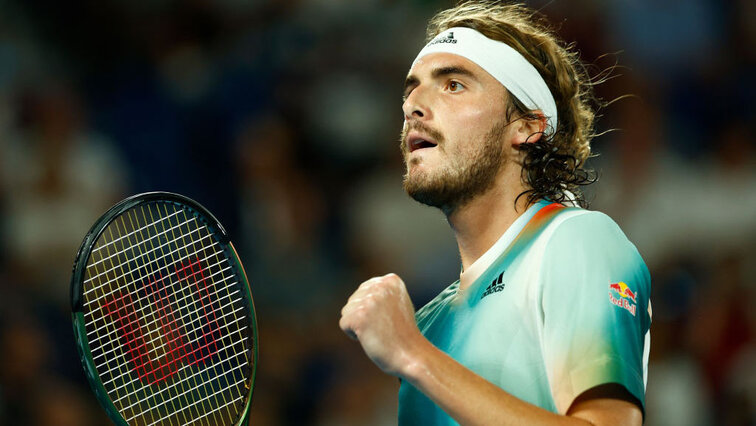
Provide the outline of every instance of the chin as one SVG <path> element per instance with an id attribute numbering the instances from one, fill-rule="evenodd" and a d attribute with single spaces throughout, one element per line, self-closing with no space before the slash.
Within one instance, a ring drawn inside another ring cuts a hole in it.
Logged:
<path id="1" fill-rule="evenodd" d="M 428 206 L 441 208 L 449 203 L 448 185 L 444 184 L 443 179 L 435 178 L 431 176 L 424 170 L 410 170 L 404 178 L 403 186 L 408 195 L 417 201 Z"/>
<path id="2" fill-rule="evenodd" d="M 423 179 L 431 180 L 432 179 L 438 179 L 439 175 L 443 174 L 444 165 L 440 164 L 434 164 L 433 162 L 429 162 L 428 159 L 421 156 L 414 156 L 416 157 L 411 157 L 405 161 L 405 167 L 406 173 L 410 175 L 414 179 L 416 175 Z"/>
<path id="3" fill-rule="evenodd" d="M 415 188 L 421 191 L 431 188 L 438 185 L 438 178 L 434 177 L 426 165 L 419 162 L 411 162 L 407 167 L 403 180 L 405 188 Z"/>

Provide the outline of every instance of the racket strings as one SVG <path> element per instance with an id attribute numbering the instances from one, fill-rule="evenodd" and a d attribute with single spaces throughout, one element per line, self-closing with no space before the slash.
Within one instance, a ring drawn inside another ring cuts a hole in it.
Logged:
<path id="1" fill-rule="evenodd" d="M 172 255 L 180 249 L 178 248 L 170 252 L 161 254 L 161 257 L 157 257 L 146 263 L 143 267 L 148 268 L 154 268 L 153 264 L 157 264 L 161 261 L 166 259 L 169 255 Z M 114 272 L 114 270 L 106 270 L 95 276 L 89 278 L 85 280 L 85 284 L 102 276 Z M 101 284 L 109 284 L 120 279 L 125 277 L 126 272 L 121 275 L 117 275 L 109 280 Z M 139 261 L 141 257 L 147 256 L 152 252 L 156 250 L 154 249 L 142 253 L 131 260 L 135 261 Z M 176 243 L 176 241 L 168 241 L 162 245 L 167 245 L 172 243 Z M 186 254 L 184 260 L 187 260 L 192 254 Z M 213 238 L 209 235 L 202 237 L 208 239 Z M 199 228 L 191 232 L 199 231 L 201 229 Z M 217 243 L 213 241 L 212 245 L 217 245 Z M 123 253 L 127 252 L 129 250 L 124 250 Z M 90 289 L 89 292 L 91 292 L 95 289 Z M 204 246 L 200 251 L 205 249 Z"/>
<path id="2" fill-rule="evenodd" d="M 92 356 L 100 361 L 96 366 L 104 386 L 116 408 L 130 424 L 231 424 L 239 415 L 247 395 L 251 348 L 248 312 L 228 257 L 207 228 L 192 214 L 169 203 L 152 203 L 127 211 L 111 223 L 90 256 L 85 287 L 85 315 Z"/>
<path id="3" fill-rule="evenodd" d="M 149 227 L 154 225 L 161 221 L 167 220 L 171 217 L 179 213 L 180 212 L 175 212 L 169 216 L 158 220 L 145 226 L 122 237 L 117 238 L 116 240 L 120 240 L 129 236 L 134 235 Z M 89 265 L 91 267 L 95 266 L 100 263 L 122 254 L 124 250 L 121 250 L 102 258 L 96 262 Z M 157 238 L 171 230 L 179 227 L 188 223 L 189 221 L 185 221 L 185 222 L 177 224 L 172 227 L 150 237 L 152 239 Z M 93 250 L 93 253 L 100 249 L 115 243 L 117 241 L 112 241 L 108 243 Z M 86 282 L 90 281 L 97 276 L 95 276 L 85 281 Z M 189 220 L 196 220 L 194 217 Z M 102 272 L 104 273 L 108 271 Z"/>
<path id="4" fill-rule="evenodd" d="M 195 376 L 188 376 L 179 380 L 163 389 L 170 389 L 184 382 L 189 379 L 193 378 Z M 216 367 L 222 365 L 224 362 L 233 360 L 233 357 L 229 358 L 225 358 L 213 364 L 212 367 Z M 115 400 L 115 402 L 119 402 L 128 397 L 134 395 L 133 393 L 125 393 Z M 242 324 L 237 330 L 245 330 L 248 328 L 246 324 Z M 183 370 L 188 369 L 192 366 L 188 364 L 180 368 Z M 133 383 L 124 383 L 120 388 L 124 388 Z M 243 365 L 239 365 L 233 368 L 243 368 Z M 132 408 L 134 404 L 124 407 L 126 408 Z M 200 374 L 200 372 L 195 372 L 194 375 Z M 225 346 L 224 349 L 228 348 L 228 346 Z M 115 390 L 119 390 L 119 388 L 115 388 Z"/>
<path id="5" fill-rule="evenodd" d="M 124 378 L 121 376 L 116 376 L 103 384 L 109 384 L 119 379 Z M 244 324 L 232 331 L 234 332 L 243 331 L 248 327 Z M 124 383 L 121 387 L 124 387 L 130 384 L 132 384 L 138 381 L 138 378 L 133 378 L 131 382 Z M 238 313 L 239 309 L 240 310 L 244 308 L 237 308 L 237 310 L 224 314 L 224 317 L 229 315 Z M 193 344 L 199 342 L 199 337 L 194 339 L 187 342 Z M 238 317 L 235 321 L 228 325 L 234 325 L 243 319 Z M 206 344 L 198 347 L 201 349 L 206 348 L 210 344 Z M 182 355 L 178 360 L 189 357 L 186 355 Z M 128 394 L 122 396 L 117 400 L 119 400 L 128 395 Z M 224 346 L 222 349 L 228 349 L 228 346 Z M 108 373 L 111 371 L 106 371 L 103 373 Z M 107 364 L 103 364 L 100 366 L 104 366 Z M 159 359 L 154 359 L 155 362 Z M 114 389 L 119 391 L 119 388 Z"/>
<path id="6" fill-rule="evenodd" d="M 137 233 L 151 226 L 153 226 L 158 222 L 169 220 L 172 217 L 179 214 L 181 211 L 177 210 L 170 214 L 161 218 L 154 222 L 146 224 L 140 228 L 134 230 L 111 240 L 92 249 L 93 254 L 113 244 L 115 244 L 124 239 L 128 238 Z M 101 260 L 91 264 L 93 266 L 104 260 L 102 258 Z M 112 257 L 112 255 L 105 259 Z M 117 252 L 113 254 L 117 254 Z"/>
<path id="7" fill-rule="evenodd" d="M 174 398 L 170 398 L 169 401 L 171 402 L 169 410 L 169 413 L 178 413 L 183 414 L 182 405 L 179 403 L 178 409 L 174 403 Z M 177 280 L 180 282 L 182 281 L 179 271 L 178 267 L 178 263 L 174 257 L 172 252 L 168 252 L 170 253 L 171 261 L 174 266 L 175 271 Z M 190 239 L 192 247 L 195 248 L 195 240 L 191 239 L 192 237 L 192 232 L 187 234 L 182 234 L 182 242 L 184 242 L 186 238 Z M 176 360 L 173 351 L 170 352 L 172 358 L 168 365 L 175 365 Z M 154 252 L 154 246 L 152 237 L 147 239 Z M 173 231 L 173 228 L 168 228 L 171 232 L 173 240 L 177 239 Z M 194 387 L 198 387 L 197 381 L 194 377 L 192 380 L 194 385 Z M 183 216 L 184 222 L 188 222 L 185 212 L 182 212 Z M 164 259 L 166 256 L 161 245 L 161 255 Z M 167 396 L 170 397 L 171 395 L 170 389 L 166 390 L 168 391 L 164 391 Z M 141 413 L 137 414 L 132 417 L 132 419 L 142 415 L 145 411 Z M 184 262 L 182 259 L 181 262 L 182 270 L 185 270 Z M 194 410 L 196 415 L 200 415 L 202 413 L 198 410 Z M 190 397 L 193 395 L 184 392 L 184 396 Z M 147 220 L 143 209 L 142 211 L 142 217 Z M 196 349 L 191 353 L 193 353 L 196 361 Z M 202 410 L 206 411 L 207 407 L 203 405 Z M 162 323 L 165 318 L 163 316 L 160 316 Z M 195 307 L 195 312 L 199 310 L 196 308 L 196 304 L 192 303 Z M 152 406 L 148 412 L 149 412 L 155 409 Z M 158 379 L 157 375 L 155 375 L 154 379 Z M 195 280 L 195 285 L 199 286 L 196 281 Z M 196 402 L 189 405 L 196 405 Z M 202 345 L 201 347 L 197 350 L 202 350 Z M 187 419 L 183 415 L 183 420 Z M 152 214 L 150 211 L 150 215 L 152 218 Z M 182 360 L 180 357 L 178 361 Z M 154 374 L 154 367 L 152 372 Z M 208 351 L 208 355 L 210 354 Z"/>
<path id="8" fill-rule="evenodd" d="M 183 407 L 180 401 L 179 402 L 178 408 L 174 402 L 175 397 L 171 397 L 172 393 L 170 389 L 162 391 L 169 399 L 168 400 L 170 403 L 170 407 L 166 406 L 170 413 L 179 413 L 183 414 L 183 411 L 179 408 Z M 181 277 L 178 273 L 178 268 L 177 263 L 173 255 L 173 252 L 169 252 L 171 259 L 173 265 L 176 272 L 176 276 L 179 282 L 181 281 Z M 192 241 L 192 247 L 195 248 L 194 240 L 191 239 L 192 235 L 190 233 L 186 234 L 181 234 L 182 240 L 182 244 L 185 240 L 185 238 L 190 238 L 190 241 Z M 154 406 L 149 409 L 151 411 L 142 411 L 133 415 L 130 419 L 133 419 L 143 415 L 145 412 L 149 412 L 154 410 Z M 154 247 L 152 238 L 148 238 L 144 240 L 149 243 L 153 248 L 154 252 Z M 201 414 L 200 410 L 195 410 L 195 413 L 190 413 L 190 416 L 194 415 L 195 416 Z M 177 239 L 173 233 L 173 228 L 168 228 L 172 233 L 172 237 L 175 242 Z M 167 365 L 172 365 L 175 361 L 175 357 L 172 356 L 172 358 Z M 161 245 L 161 257 L 165 258 L 167 257 L 163 250 Z M 195 387 L 197 386 L 196 379 L 193 379 L 193 384 Z M 146 219 L 146 218 L 142 209 L 142 217 Z M 183 416 L 182 420 L 186 422 L 186 416 Z M 165 320 L 162 316 L 160 318 L 162 323 Z M 153 375 L 154 379 L 158 380 L 157 375 Z M 190 406 L 195 405 L 194 401 L 188 405 Z M 151 262 L 149 267 L 155 267 Z M 147 373 L 154 373 L 154 366 L 151 372 Z M 187 222 L 185 214 L 184 216 L 184 221 Z M 142 380 L 145 378 L 140 376 L 139 379 Z M 187 399 L 192 395 L 186 395 Z M 183 260 L 180 261 L 183 267 Z M 173 355 L 172 350 L 169 354 Z M 204 409 L 206 407 L 201 407 Z"/>
<path id="9" fill-rule="evenodd" d="M 244 382 L 247 379 L 242 375 L 241 380 L 237 380 L 233 385 L 230 385 L 228 375 L 223 373 L 223 370 L 219 371 L 214 365 L 212 369 L 215 376 L 219 378 L 218 382 L 225 382 L 226 386 L 223 390 L 229 390 L 233 386 L 237 387 Z M 216 402 L 210 405 L 210 410 L 205 415 L 198 417 L 201 418 L 208 417 L 210 413 L 215 417 L 216 410 L 213 410 L 212 407 L 216 407 L 222 399 L 223 404 L 222 407 L 227 407 L 229 404 L 227 400 L 226 392 L 217 391 L 214 395 L 220 395 L 220 398 L 216 398 Z M 200 301 L 203 306 L 203 310 L 207 319 L 209 316 L 205 308 L 204 300 L 200 296 Z M 213 318 L 217 328 L 217 320 L 215 311 L 211 310 Z M 219 252 L 215 251 L 216 255 L 215 260 L 218 264 L 220 261 Z M 225 319 L 227 315 L 224 315 L 220 318 L 224 319 L 224 325 L 227 329 L 229 325 Z M 203 408 L 205 407 L 205 402 L 209 397 L 201 400 Z M 203 279 L 203 283 L 205 287 L 205 291 L 207 291 L 207 284 Z M 203 241 L 201 246 L 205 247 L 205 242 Z M 183 214 L 186 219 L 186 213 L 184 210 Z M 215 351 L 218 352 L 216 344 L 215 346 Z M 194 266 L 190 269 L 194 272 Z M 225 355 L 229 355 L 227 350 Z M 192 243 L 193 247 L 196 243 Z M 198 386 L 194 387 L 198 389 Z"/>
<path id="10" fill-rule="evenodd" d="M 88 336 L 92 336 L 90 342 L 95 342 L 101 339 L 111 337 L 112 332 L 100 333 L 108 324 L 103 318 L 92 320 L 94 326 L 98 320 L 103 323 L 87 333 Z M 134 301 L 135 304 L 141 304 L 141 303 L 149 300 L 149 294 L 145 294 L 137 297 Z M 212 274 L 210 277 L 214 277 L 230 270 L 231 266 L 229 265 Z M 140 307 L 135 309 L 136 314 L 144 313 L 145 310 L 149 308 L 149 304 L 145 304 Z M 177 282 L 174 282 L 168 285 L 170 289 L 178 291 L 180 286 L 176 286 Z M 182 299 L 178 301 L 180 303 L 185 301 L 191 295 L 185 295 Z M 219 266 L 224 260 L 227 264 L 227 259 L 223 259 L 223 261 L 218 263 L 212 264 L 209 266 Z M 220 283 L 234 277 L 231 276 L 225 276 Z M 157 319 L 156 318 L 153 322 L 146 324 L 147 327 L 152 326 Z M 108 296 L 113 296 L 113 294 L 109 294 L 95 300 L 103 299 Z M 117 288 L 114 293 L 118 293 L 123 288 Z M 233 281 L 230 285 L 237 285 L 238 281 Z M 218 290 L 216 293 L 220 292 L 222 290 Z M 128 325 L 132 325 L 130 322 Z M 133 320 L 137 321 L 138 319 Z"/>
<path id="11" fill-rule="evenodd" d="M 119 261 L 119 259 L 113 260 L 111 256 L 106 263 L 110 264 L 110 270 L 114 272 L 117 268 L 123 273 L 123 266 L 119 263 L 117 267 L 115 261 Z M 124 371 L 128 371 L 128 368 L 122 364 L 116 364 L 120 374 L 124 374 Z M 95 293 L 103 293 L 104 298 L 105 286 L 103 285 L 95 287 Z M 113 241 L 113 227 L 109 227 L 107 230 L 109 238 Z M 93 270 L 98 273 L 100 268 L 96 265 L 93 265 L 92 269 L 87 268 L 87 272 Z M 106 344 L 110 343 L 111 348 L 115 348 L 116 340 L 108 342 L 102 342 Z M 111 329 L 115 330 L 115 324 L 108 322 L 105 324 Z M 133 273 L 129 272 L 129 277 L 133 282 Z M 103 262 L 103 271 L 107 268 Z M 97 348 L 93 344 L 92 349 Z M 102 254 L 101 256 L 100 255 L 102 261 Z"/>
<path id="12" fill-rule="evenodd" d="M 120 359 L 116 358 L 116 365 L 118 369 L 118 374 L 122 377 L 128 374 L 130 370 L 139 370 L 139 366 L 143 359 L 134 357 L 134 352 L 136 344 L 135 340 L 128 338 L 130 337 L 128 333 L 124 333 L 124 329 L 120 329 L 120 339 L 121 345 L 118 344 L 119 340 L 118 338 L 111 340 L 111 348 L 124 350 L 122 348 L 128 348 L 128 357 L 133 362 L 130 368 L 125 359 L 119 363 Z M 136 271 L 138 279 L 134 277 L 134 269 L 127 267 L 128 276 L 129 280 L 133 283 L 143 280 L 146 274 L 154 274 L 154 270 L 152 267 L 151 263 L 146 265 L 145 264 L 144 272 Z M 111 239 L 113 229 L 116 229 L 116 234 L 120 235 L 124 233 L 120 228 L 128 229 L 128 226 L 125 221 L 124 217 L 129 217 L 131 220 L 130 212 L 127 212 L 124 216 L 120 217 L 120 222 L 115 220 L 114 226 L 109 228 L 109 232 L 111 233 Z M 137 232 L 128 233 L 128 238 L 125 242 L 135 247 L 139 248 L 139 244 L 131 244 L 132 236 L 137 242 L 144 241 L 144 238 L 140 231 L 139 237 L 136 236 Z M 140 406 L 136 408 L 132 408 L 132 412 L 130 413 L 117 406 L 124 416 L 128 416 L 129 414 L 133 415 L 135 412 L 145 410 Z M 119 265 L 118 269 L 121 273 L 121 277 L 125 277 L 127 275 L 124 271 L 124 265 L 119 255 L 118 259 Z M 112 288 L 111 284 L 113 280 L 110 282 L 101 283 L 105 286 L 109 286 L 111 296 L 115 292 Z M 154 312 L 150 303 L 147 305 L 151 308 L 144 315 L 154 315 Z M 140 387 L 133 385 L 136 382 L 132 382 L 132 387 L 135 391 L 140 389 Z M 147 328 L 148 335 L 151 335 L 154 328 Z M 108 394 L 112 397 L 115 393 L 114 390 L 110 389 Z M 125 309 L 122 302 L 118 309 Z M 131 398 L 130 396 L 126 402 L 131 403 Z M 142 421 L 143 422 L 134 422 L 137 424 L 143 424 L 146 422 Z M 144 406 L 149 407 L 149 402 L 146 402 Z M 121 254 L 125 254 L 127 250 L 122 250 Z M 139 396 L 134 396 L 138 402 L 139 400 Z M 169 420 L 168 424 L 173 424 L 173 421 Z M 101 373 L 100 377 L 107 377 Z M 148 400 L 142 399 L 143 403 Z M 122 297 L 119 301 L 123 302 Z M 133 407 L 135 404 L 129 404 Z M 137 260 L 141 260 L 140 256 Z M 116 270 L 111 267 L 114 271 Z"/>
<path id="13" fill-rule="evenodd" d="M 106 331 L 105 333 L 92 340 L 93 342 L 107 338 L 117 338 L 115 331 Z M 239 283 L 233 280 L 228 286 L 216 290 L 211 296 L 216 296 Z M 158 319 L 154 319 L 142 324 L 144 327 L 149 329 L 157 325 Z M 139 317 L 133 319 L 124 325 L 128 327 L 137 326 L 140 322 Z M 95 362 L 102 357 L 110 354 L 110 351 L 106 351 L 92 358 Z M 185 302 L 191 295 L 185 295 L 176 300 L 178 304 Z M 137 314 L 144 314 L 147 307 L 143 306 L 133 311 Z M 187 312 L 180 317 L 179 320 L 184 320 L 197 312 Z M 192 325 L 200 319 L 196 318 L 187 324 Z M 106 324 L 100 326 L 100 329 L 108 328 Z M 156 339 L 146 342 L 149 344 L 153 343 Z M 226 267 L 223 271 L 230 269 L 230 267 Z M 231 277 L 227 277 L 222 280 L 225 281 Z M 239 290 L 235 290 L 234 294 L 239 292 Z M 227 306 L 223 306 L 224 309 Z"/>

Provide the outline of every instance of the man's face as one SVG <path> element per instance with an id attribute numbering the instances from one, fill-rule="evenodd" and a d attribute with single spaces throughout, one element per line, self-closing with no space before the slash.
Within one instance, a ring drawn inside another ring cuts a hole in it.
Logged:
<path id="1" fill-rule="evenodd" d="M 405 120 L 402 132 L 401 143 L 406 169 L 404 180 L 405 191 L 419 202 L 442 209 L 448 214 L 493 186 L 496 177 L 506 159 L 504 141 L 506 137 L 505 104 L 507 93 L 501 84 L 476 64 L 460 56 L 447 53 L 434 53 L 426 56 L 416 63 L 410 71 L 405 84 L 405 101 L 403 105 Z"/>

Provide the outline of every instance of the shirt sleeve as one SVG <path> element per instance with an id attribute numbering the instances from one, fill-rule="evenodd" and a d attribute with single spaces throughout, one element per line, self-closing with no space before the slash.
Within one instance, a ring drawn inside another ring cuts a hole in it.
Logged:
<path id="1" fill-rule="evenodd" d="M 542 346 L 545 364 L 554 401 L 559 412 L 564 414 L 579 395 L 592 388 L 604 384 L 615 383 L 624 386 L 638 401 L 644 411 L 645 397 L 645 378 L 651 317 L 650 310 L 650 276 L 647 268 L 635 247 L 608 216 L 597 212 L 587 212 L 568 218 L 559 224 L 544 249 L 540 301 L 542 320 Z"/>

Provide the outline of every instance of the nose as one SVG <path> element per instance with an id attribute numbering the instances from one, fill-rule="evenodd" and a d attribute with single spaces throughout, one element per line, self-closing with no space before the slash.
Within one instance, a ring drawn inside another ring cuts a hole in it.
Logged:
<path id="1" fill-rule="evenodd" d="M 430 111 L 426 97 L 428 96 L 424 96 L 424 90 L 419 86 L 413 89 L 404 102 L 402 108 L 405 116 L 405 120 L 418 119 L 422 119 L 426 120 L 431 118 Z"/>

